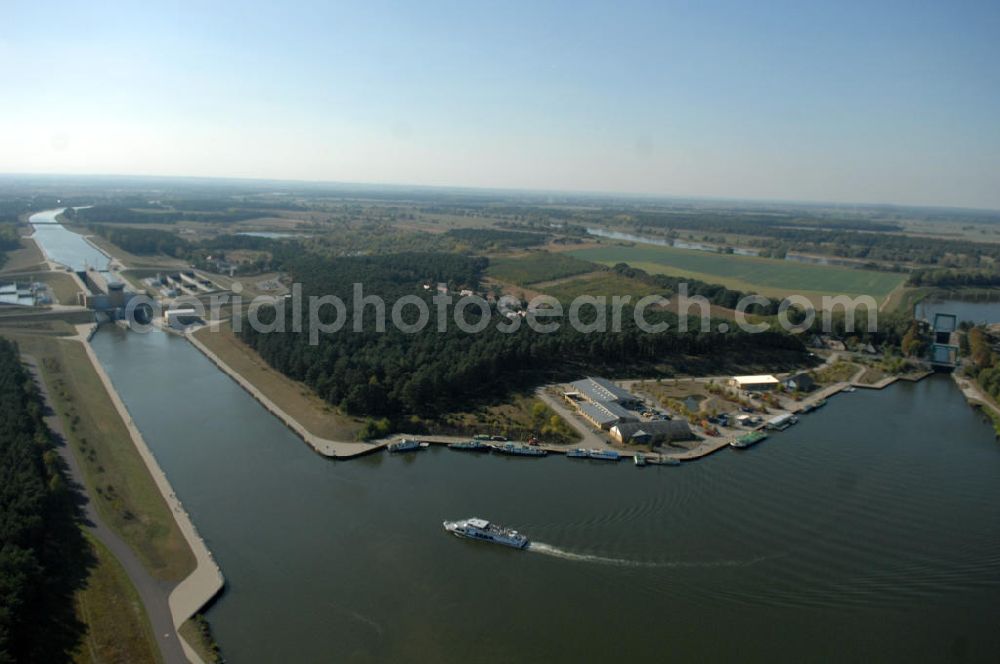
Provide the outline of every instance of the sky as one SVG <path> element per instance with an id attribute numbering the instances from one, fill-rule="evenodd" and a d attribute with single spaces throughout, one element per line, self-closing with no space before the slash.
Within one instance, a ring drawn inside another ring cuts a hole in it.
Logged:
<path id="1" fill-rule="evenodd" d="M 743 2 L 379 2 L 186 2 L 4 0 L 0 30 L 0 173 L 55 173 L 211 176 L 791 200 L 963 206 L 1000 209 L 1000 2 L 754 1 Z"/>

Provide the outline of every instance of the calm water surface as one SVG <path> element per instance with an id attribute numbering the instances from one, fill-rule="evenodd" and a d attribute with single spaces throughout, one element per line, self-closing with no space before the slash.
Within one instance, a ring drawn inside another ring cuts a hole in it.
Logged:
<path id="1" fill-rule="evenodd" d="M 1000 301 L 935 300 L 931 301 L 921 302 L 916 305 L 914 315 L 919 318 L 923 318 L 932 321 L 935 314 L 940 313 L 957 315 L 959 321 L 970 321 L 977 324 L 1000 322 Z"/>
<path id="2" fill-rule="evenodd" d="M 327 461 L 316 455 L 183 340 L 157 332 L 141 336 L 109 327 L 94 337 L 94 348 L 227 576 L 228 590 L 208 614 L 229 662 L 265 662 L 776 661 L 998 661 L 1000 639 L 1000 445 L 947 377 L 838 396 L 826 407 L 748 451 L 729 450 L 675 469 L 561 459 L 510 459 L 434 450 L 407 456 L 378 455 L 348 462 Z M 517 527 L 541 544 L 536 551 L 521 552 L 448 537 L 441 521 L 475 514 Z"/>
<path id="3" fill-rule="evenodd" d="M 104 272 L 108 269 L 109 257 L 88 242 L 80 235 L 68 230 L 55 219 L 64 209 L 58 209 L 40 212 L 32 215 L 29 219 L 34 228 L 33 239 L 40 244 L 47 257 L 80 272 L 90 266 Z"/>

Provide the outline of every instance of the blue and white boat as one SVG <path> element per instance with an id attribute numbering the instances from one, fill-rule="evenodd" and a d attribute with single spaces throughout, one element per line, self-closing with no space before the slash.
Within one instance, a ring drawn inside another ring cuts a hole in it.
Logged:
<path id="1" fill-rule="evenodd" d="M 484 519 L 475 517 L 451 522 L 447 521 L 443 522 L 444 528 L 455 536 L 500 544 L 515 548 L 522 549 L 529 545 L 529 539 L 515 530 L 492 523 Z"/>

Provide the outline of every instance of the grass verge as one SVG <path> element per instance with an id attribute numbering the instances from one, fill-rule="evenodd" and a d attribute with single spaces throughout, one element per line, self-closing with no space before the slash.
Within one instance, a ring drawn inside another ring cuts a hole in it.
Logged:
<path id="1" fill-rule="evenodd" d="M 37 358 L 55 408 L 65 425 L 68 442 L 81 465 L 87 490 L 102 517 L 133 549 L 154 577 L 169 582 L 179 582 L 195 568 L 195 559 L 126 428 L 80 342 L 48 336 L 9 335 L 20 344 L 21 351 Z"/>
<path id="2" fill-rule="evenodd" d="M 88 535 L 88 539 L 97 561 L 88 578 L 86 587 L 75 595 L 76 610 L 79 620 L 87 625 L 87 632 L 74 658 L 74 662 L 81 664 L 105 664 L 115 662 L 134 664 L 154 664 L 161 661 L 153 632 L 138 594 L 122 567 L 115 558 L 99 541 Z"/>
<path id="3" fill-rule="evenodd" d="M 216 328 L 205 327 L 194 333 L 195 337 L 232 369 L 248 381 L 286 413 L 297 421 L 311 433 L 319 437 L 336 441 L 353 441 L 363 425 L 363 420 L 343 415 L 313 392 L 308 386 L 285 376 L 273 369 L 251 349 L 236 338 L 228 322 L 223 322 Z"/>

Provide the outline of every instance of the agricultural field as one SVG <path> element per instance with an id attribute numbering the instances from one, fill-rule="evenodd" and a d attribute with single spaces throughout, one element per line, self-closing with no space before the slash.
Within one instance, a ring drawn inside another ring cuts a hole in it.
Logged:
<path id="1" fill-rule="evenodd" d="M 537 252 L 515 257 L 493 258 L 486 272 L 487 276 L 501 281 L 523 286 L 542 282 L 546 282 L 591 272 L 602 268 L 588 261 L 563 253 Z"/>
<path id="2" fill-rule="evenodd" d="M 568 251 L 574 257 L 610 266 L 622 262 L 651 273 L 695 278 L 706 282 L 721 284 L 733 289 L 760 293 L 772 297 L 781 297 L 797 293 L 813 298 L 826 294 L 870 295 L 881 301 L 905 280 L 904 274 L 798 263 L 792 261 L 711 253 L 702 251 L 647 245 L 613 245 Z"/>
<path id="3" fill-rule="evenodd" d="M 591 273 L 559 281 L 549 284 L 535 284 L 534 288 L 548 295 L 554 296 L 561 301 L 568 302 L 579 296 L 585 295 L 594 296 L 632 296 L 632 303 L 647 295 L 656 294 L 670 297 L 671 293 L 634 279 L 622 276 L 610 271 Z"/>

